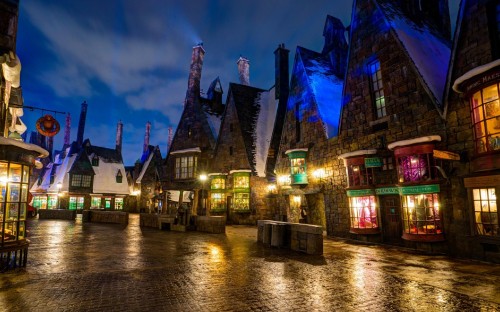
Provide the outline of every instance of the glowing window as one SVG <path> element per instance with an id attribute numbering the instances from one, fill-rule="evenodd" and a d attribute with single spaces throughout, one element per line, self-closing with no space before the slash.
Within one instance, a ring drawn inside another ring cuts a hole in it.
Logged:
<path id="1" fill-rule="evenodd" d="M 248 193 L 235 193 L 234 195 L 233 206 L 234 210 L 238 210 L 240 211 L 245 210 L 250 210 L 250 194 Z"/>
<path id="2" fill-rule="evenodd" d="M 101 206 L 101 197 L 97 197 L 93 196 L 91 199 L 91 208 L 100 208 Z"/>
<path id="3" fill-rule="evenodd" d="M 175 178 L 178 179 L 186 179 L 195 177 L 197 165 L 197 156 L 187 156 L 183 157 L 177 157 L 176 159 L 175 172 Z"/>
<path id="4" fill-rule="evenodd" d="M 374 229 L 378 228 L 377 212 L 375 200 L 375 196 L 363 196 L 359 197 L 349 197 L 350 211 L 351 229 Z"/>
<path id="5" fill-rule="evenodd" d="M 212 178 L 211 183 L 211 189 L 214 190 L 221 190 L 225 189 L 225 177 L 221 176 L 216 176 Z"/>
<path id="6" fill-rule="evenodd" d="M 418 194 L 416 195 L 408 195 L 402 196 L 403 227 L 404 233 L 415 235 L 442 234 L 442 224 L 440 216 L 439 201 L 439 194 Z"/>
<path id="7" fill-rule="evenodd" d="M 474 131 L 475 148 L 477 153 L 483 153 L 500 150 L 500 106 L 498 90 L 498 85 L 494 84 L 474 93 L 470 100 L 471 106 L 471 113 Z"/>
<path id="8" fill-rule="evenodd" d="M 225 211 L 226 209 L 226 205 L 225 194 L 223 193 L 212 193 L 211 196 L 210 207 L 211 211 Z"/>
<path id="9" fill-rule="evenodd" d="M 482 189 L 473 189 L 474 217 L 475 233 L 479 235 L 498 236 L 499 234 L 499 221 L 497 207 L 497 203 L 496 192 L 494 188 L 486 188 Z"/>
<path id="10" fill-rule="evenodd" d="M 115 202 L 114 209 L 117 210 L 123 210 L 123 206 L 124 200 L 123 198 L 115 198 Z"/>
<path id="11" fill-rule="evenodd" d="M 71 196 L 69 199 L 69 208 L 70 210 L 83 209 L 84 207 L 84 197 L 77 197 Z"/>
<path id="12" fill-rule="evenodd" d="M 368 64 L 368 73 L 370 78 L 372 97 L 377 118 L 383 117 L 387 115 L 386 110 L 385 98 L 384 94 L 382 77 L 380 65 L 380 62 L 377 60 Z"/>

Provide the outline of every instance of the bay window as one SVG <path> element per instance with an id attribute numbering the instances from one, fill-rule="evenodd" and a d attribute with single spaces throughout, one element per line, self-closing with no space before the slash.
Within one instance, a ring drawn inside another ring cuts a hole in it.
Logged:
<path id="1" fill-rule="evenodd" d="M 472 120 L 473 124 L 475 145 L 476 153 L 480 154 L 500 150 L 500 114 L 499 89 L 498 84 L 494 84 L 480 90 L 473 94 L 470 100 Z"/>

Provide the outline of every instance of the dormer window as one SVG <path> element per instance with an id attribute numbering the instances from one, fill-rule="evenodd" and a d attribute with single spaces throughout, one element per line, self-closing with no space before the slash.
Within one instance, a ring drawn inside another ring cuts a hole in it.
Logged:
<path id="1" fill-rule="evenodd" d="M 99 166 L 99 157 L 96 155 L 95 154 L 92 158 L 92 166 Z"/>
<path id="2" fill-rule="evenodd" d="M 116 175 L 116 183 L 122 183 L 122 180 L 123 176 L 121 172 L 121 170 L 118 170 L 117 174 Z"/>
<path id="3" fill-rule="evenodd" d="M 291 165 L 291 184 L 293 185 L 304 184 L 308 184 L 307 176 L 307 172 L 306 159 L 308 149 L 295 149 L 293 150 L 289 150 L 284 153 L 288 155 Z"/>

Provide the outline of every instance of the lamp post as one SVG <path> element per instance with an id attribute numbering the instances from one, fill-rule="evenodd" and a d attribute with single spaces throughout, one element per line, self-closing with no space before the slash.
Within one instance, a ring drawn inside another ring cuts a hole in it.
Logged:
<path id="1" fill-rule="evenodd" d="M 60 182 L 58 182 L 56 186 L 57 188 L 57 197 L 58 205 L 58 209 L 60 209 L 60 191 L 62 187 L 62 183 Z"/>
<path id="2" fill-rule="evenodd" d="M 201 174 L 199 177 L 199 178 L 202 183 L 202 187 L 201 191 L 202 197 L 202 209 L 205 214 L 206 214 L 206 199 L 204 193 L 205 193 L 204 188 L 205 182 L 207 179 L 207 175 L 205 174 Z"/>

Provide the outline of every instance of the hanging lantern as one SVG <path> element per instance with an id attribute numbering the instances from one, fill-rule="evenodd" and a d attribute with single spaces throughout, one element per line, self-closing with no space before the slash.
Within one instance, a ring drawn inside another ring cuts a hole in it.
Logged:
<path id="1" fill-rule="evenodd" d="M 47 114 L 37 120 L 36 125 L 37 131 L 41 134 L 48 137 L 52 137 L 56 135 L 60 130 L 60 125 L 56 119 L 50 115 Z"/>

